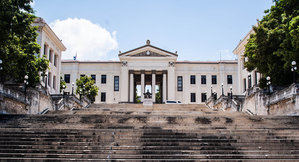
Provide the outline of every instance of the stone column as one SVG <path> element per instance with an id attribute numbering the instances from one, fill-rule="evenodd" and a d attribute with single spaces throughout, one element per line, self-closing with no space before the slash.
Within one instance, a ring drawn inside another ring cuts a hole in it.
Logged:
<path id="1" fill-rule="evenodd" d="M 169 67 L 167 74 L 168 81 L 167 90 L 168 100 L 174 101 L 175 99 L 176 101 L 175 92 L 175 71 L 174 67 L 170 66 L 172 67 Z"/>
<path id="2" fill-rule="evenodd" d="M 152 101 L 155 102 L 157 101 L 155 101 L 156 97 L 155 95 L 156 85 L 156 72 L 154 69 L 152 72 Z"/>
<path id="3" fill-rule="evenodd" d="M 130 95 L 130 102 L 132 102 L 133 104 L 134 100 L 134 77 L 133 70 L 131 70 L 129 71 L 130 75 L 130 93 L 129 91 Z"/>
<path id="4" fill-rule="evenodd" d="M 143 102 L 144 98 L 145 83 L 145 71 L 143 70 L 141 70 L 141 102 Z"/>
<path id="5" fill-rule="evenodd" d="M 166 101 L 166 97 L 167 87 L 166 76 L 166 72 L 168 71 L 163 71 L 163 96 L 162 96 L 164 104 Z"/>
<path id="6" fill-rule="evenodd" d="M 129 85 L 128 78 L 129 80 L 128 74 L 128 72 L 129 74 L 128 69 L 126 65 L 123 65 L 121 68 L 120 82 L 121 102 L 128 102 L 129 96 L 128 98 L 129 91 L 128 93 L 129 89 Z"/>

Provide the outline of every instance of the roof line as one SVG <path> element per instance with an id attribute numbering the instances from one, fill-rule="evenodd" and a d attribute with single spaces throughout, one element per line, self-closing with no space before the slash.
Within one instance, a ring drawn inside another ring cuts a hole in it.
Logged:
<path id="1" fill-rule="evenodd" d="M 122 56 L 123 55 L 137 50 L 148 46 L 149 47 L 151 47 L 162 51 L 173 55 L 176 56 L 178 56 L 178 54 L 165 50 L 152 45 L 148 44 L 141 46 L 131 50 L 124 52 L 119 54 L 118 56 Z"/>

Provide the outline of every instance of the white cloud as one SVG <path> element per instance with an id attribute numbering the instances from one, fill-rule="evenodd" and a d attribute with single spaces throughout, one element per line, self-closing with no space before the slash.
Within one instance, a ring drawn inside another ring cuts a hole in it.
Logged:
<path id="1" fill-rule="evenodd" d="M 35 5 L 35 1 L 33 0 L 34 1 L 30 2 L 30 6 L 33 8 Z"/>
<path id="2" fill-rule="evenodd" d="M 118 45 L 116 38 L 116 30 L 111 33 L 104 28 L 99 25 L 95 24 L 88 20 L 84 19 L 73 18 L 69 18 L 65 20 L 56 20 L 52 23 L 50 25 L 53 30 L 62 41 L 65 46 L 66 46 L 67 50 L 63 54 L 62 59 L 72 59 L 77 52 L 77 59 L 82 60 L 97 60 L 104 59 L 110 51 L 117 49 Z"/>
<path id="3" fill-rule="evenodd" d="M 224 50 L 219 50 L 218 52 L 220 56 L 221 53 L 221 60 L 235 60 L 236 58 L 236 56 L 227 49 L 222 49 Z"/>

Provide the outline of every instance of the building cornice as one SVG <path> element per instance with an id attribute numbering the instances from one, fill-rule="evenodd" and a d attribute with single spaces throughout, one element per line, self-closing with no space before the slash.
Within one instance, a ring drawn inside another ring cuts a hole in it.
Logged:
<path id="1" fill-rule="evenodd" d="M 54 42 L 59 48 L 61 51 L 65 51 L 66 49 L 66 48 L 62 42 L 59 38 L 50 27 L 42 18 L 36 18 L 34 22 L 36 24 L 39 26 L 39 30 L 41 30 L 42 32 L 42 30 L 46 32 L 47 34 Z"/>

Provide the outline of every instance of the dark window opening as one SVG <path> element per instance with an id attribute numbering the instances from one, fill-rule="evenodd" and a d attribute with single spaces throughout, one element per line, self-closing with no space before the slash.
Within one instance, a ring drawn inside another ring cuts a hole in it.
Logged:
<path id="1" fill-rule="evenodd" d="M 206 75 L 202 75 L 201 78 L 201 84 L 206 84 Z"/>
<path id="2" fill-rule="evenodd" d="M 106 84 L 106 77 L 108 76 L 104 75 L 101 75 L 101 82 L 102 84 Z"/>
<path id="3" fill-rule="evenodd" d="M 195 93 L 191 93 L 191 102 L 196 102 L 196 94 Z"/>
<path id="4" fill-rule="evenodd" d="M 93 79 L 96 84 L 96 75 L 91 75 L 92 81 Z"/>
<path id="5" fill-rule="evenodd" d="M 70 83 L 70 74 L 65 74 L 64 76 L 64 80 L 66 83 Z"/>
<path id="6" fill-rule="evenodd" d="M 190 78 L 190 84 L 196 84 L 196 76 L 195 75 L 191 75 Z"/>
<path id="7" fill-rule="evenodd" d="M 101 102 L 106 102 L 106 93 L 105 92 L 101 92 Z"/>
<path id="8" fill-rule="evenodd" d="M 233 84 L 233 82 L 232 75 L 227 75 L 227 84 Z"/>
<path id="9" fill-rule="evenodd" d="M 183 80 L 182 76 L 178 76 L 177 79 L 177 85 L 178 91 L 183 91 Z"/>
<path id="10" fill-rule="evenodd" d="M 119 91 L 119 76 L 114 76 L 114 91 Z"/>
<path id="11" fill-rule="evenodd" d="M 207 94 L 205 93 L 201 93 L 201 102 L 205 102 L 207 99 Z"/>
<path id="12" fill-rule="evenodd" d="M 217 76 L 216 75 L 212 75 L 212 84 L 217 84 Z"/>

